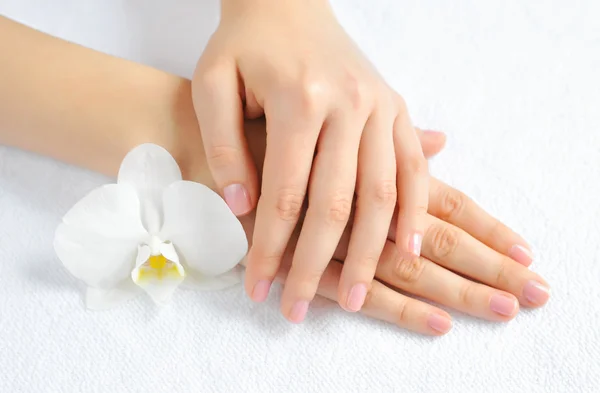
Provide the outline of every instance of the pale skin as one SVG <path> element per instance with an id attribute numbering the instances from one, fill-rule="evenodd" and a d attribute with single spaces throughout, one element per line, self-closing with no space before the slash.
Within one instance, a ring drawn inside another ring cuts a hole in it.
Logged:
<path id="1" fill-rule="evenodd" d="M 309 202 L 281 301 L 282 313 L 292 322 L 300 322 L 304 317 L 323 273 L 349 221 L 353 198 L 357 196 L 348 254 L 343 269 L 338 293 L 339 305 L 348 311 L 360 311 L 377 266 L 395 207 L 398 211 L 396 246 L 406 257 L 419 256 L 426 227 L 429 190 L 427 163 L 403 98 L 391 89 L 338 23 L 327 0 L 221 0 L 221 23 L 200 59 L 192 81 L 192 91 L 208 164 L 218 189 L 236 214 L 244 215 L 256 207 L 256 229 L 249 254 L 245 285 L 247 294 L 255 301 L 265 301 L 293 231 L 301 217 L 303 203 Z M 266 120 L 267 145 L 260 191 L 257 172 L 243 130 L 243 119 L 264 116 Z"/>
<path id="2" fill-rule="evenodd" d="M 116 58 L 51 37 L 0 17 L 0 51 L 11 56 L 0 56 L 0 143 L 42 154 L 112 176 L 116 174 L 121 161 L 128 151 L 141 143 L 150 142 L 164 146 L 177 159 L 185 178 L 203 183 L 217 191 L 218 187 L 211 174 L 204 153 L 202 134 L 195 117 L 191 96 L 190 81 L 138 64 Z M 382 283 L 474 316 L 493 321 L 507 321 L 515 317 L 520 306 L 539 307 L 547 302 L 549 295 L 546 281 L 527 267 L 533 262 L 528 247 L 522 238 L 474 204 L 469 198 L 434 178 L 428 178 L 429 200 L 428 214 L 424 218 L 424 237 L 421 257 L 408 257 L 395 246 L 397 229 L 395 223 L 388 227 L 387 239 L 376 267 L 375 278 L 369 285 L 365 302 L 361 310 L 365 314 L 423 334 L 440 335 L 451 330 L 451 316 L 440 308 L 402 294 Z M 343 262 L 348 258 L 351 238 L 351 223 L 344 231 L 318 285 L 317 293 L 339 303 L 339 284 L 343 277 Z M 259 169 L 264 161 L 266 141 L 265 123 L 259 120 L 245 122 L 245 134 L 253 161 Z M 277 276 L 282 281 L 288 274 L 301 231 L 298 225 L 285 252 Z M 439 134 L 420 133 L 423 154 L 428 156 L 442 149 L 443 141 Z M 255 230 L 255 215 L 251 213 L 240 218 L 250 242 Z M 303 210 L 300 218 L 308 217 Z"/>

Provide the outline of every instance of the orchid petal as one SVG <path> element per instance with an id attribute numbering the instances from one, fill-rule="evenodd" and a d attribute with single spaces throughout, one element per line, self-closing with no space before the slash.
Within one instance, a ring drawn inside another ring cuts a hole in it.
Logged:
<path id="1" fill-rule="evenodd" d="M 207 291 L 222 290 L 236 285 L 242 282 L 243 274 L 243 268 L 239 265 L 230 270 L 218 276 L 213 277 L 203 276 L 195 272 L 188 270 L 185 279 L 181 285 L 181 288 L 190 290 Z"/>
<path id="2" fill-rule="evenodd" d="M 166 305 L 170 300 L 174 292 L 184 279 L 184 277 L 179 275 L 174 275 L 162 279 L 148 278 L 150 279 L 138 281 L 136 284 L 148 294 L 157 305 Z"/>
<path id="3" fill-rule="evenodd" d="M 110 184 L 94 190 L 73 206 L 63 218 L 55 233 L 54 248 L 59 258 L 68 270 L 76 277 L 84 281 L 87 285 L 97 288 L 112 288 L 129 276 L 135 260 L 136 246 L 148 236 L 141 223 L 139 216 L 139 201 L 134 189 L 125 185 Z"/>
<path id="4" fill-rule="evenodd" d="M 160 252 L 164 257 L 171 261 L 175 264 L 180 275 L 183 276 L 185 275 L 184 269 L 180 262 L 179 257 L 172 243 L 170 242 L 166 242 L 159 245 Z"/>
<path id="5" fill-rule="evenodd" d="M 141 244 L 143 245 L 138 245 L 138 250 L 135 263 L 135 267 L 138 268 L 147 261 L 148 261 L 149 257 L 152 255 L 150 246 L 149 246 L 145 244 Z"/>
<path id="6" fill-rule="evenodd" d="M 248 245 L 245 233 L 241 224 L 220 196 L 205 186 L 198 183 L 186 181 L 181 181 L 172 184 L 164 190 L 163 201 L 164 222 L 160 237 L 171 241 L 174 245 L 184 266 L 192 269 L 204 276 L 217 276 L 222 274 L 236 266 L 246 254 Z"/>
<path id="7" fill-rule="evenodd" d="M 104 310 L 113 308 L 143 293 L 143 290 L 130 280 L 132 279 L 127 279 L 112 289 L 104 289 L 88 287 L 85 300 L 87 308 L 91 310 Z"/>
<path id="8" fill-rule="evenodd" d="M 141 202 L 141 212 L 142 222 L 149 233 L 154 235 L 159 232 L 163 221 L 162 206 L 162 198 L 163 190 L 172 183 L 182 179 L 181 172 L 176 162 L 167 150 L 157 145 L 147 143 L 138 146 L 130 151 L 123 160 L 118 175 L 118 184 L 129 184 L 135 188 Z"/>

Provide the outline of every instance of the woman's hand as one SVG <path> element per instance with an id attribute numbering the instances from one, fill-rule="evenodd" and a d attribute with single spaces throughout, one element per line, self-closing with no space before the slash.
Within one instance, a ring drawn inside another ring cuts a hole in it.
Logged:
<path id="1" fill-rule="evenodd" d="M 483 210 L 465 195 L 436 179 L 430 178 L 429 212 L 426 216 L 422 257 L 410 257 L 399 252 L 394 244 L 396 232 L 394 223 L 390 228 L 387 241 L 378 263 L 374 282 L 369 286 L 365 303 L 361 311 L 365 314 L 423 334 L 439 335 L 448 332 L 452 325 L 450 315 L 437 307 L 401 294 L 389 286 L 474 316 L 493 321 L 508 321 L 518 313 L 520 304 L 526 307 L 538 307 L 544 305 L 549 297 L 548 285 L 544 279 L 527 268 L 532 262 L 532 255 L 526 242 L 518 235 Z M 339 301 L 338 284 L 342 277 L 343 261 L 347 258 L 351 229 L 351 223 L 345 230 L 332 259 L 324 273 L 318 287 L 318 294 L 335 301 Z M 261 134 L 261 122 L 248 123 L 248 134 L 256 162 L 260 163 L 264 140 Z M 298 227 L 283 257 L 283 262 L 278 273 L 278 279 L 284 281 L 293 263 L 293 256 L 300 232 Z M 438 139 L 420 136 L 426 155 L 436 153 L 442 145 Z M 241 219 L 250 239 L 254 229 L 254 216 L 252 214 Z"/>
<path id="2" fill-rule="evenodd" d="M 282 313 L 297 322 L 301 321 L 348 221 L 355 191 L 358 197 L 348 255 L 342 272 L 338 297 L 340 305 L 351 312 L 361 308 L 374 274 L 396 202 L 400 207 L 397 244 L 404 256 L 420 256 L 429 195 L 427 165 L 403 100 L 385 82 L 340 26 L 326 0 L 222 0 L 222 20 L 200 60 L 192 82 L 194 102 L 203 138 L 207 160 L 218 189 L 236 214 L 246 215 L 258 201 L 253 244 L 248 257 L 246 291 L 253 300 L 262 301 L 266 298 L 308 194 L 308 207 L 282 298 Z M 243 129 L 243 117 L 255 118 L 265 114 L 268 134 L 261 193 Z"/>

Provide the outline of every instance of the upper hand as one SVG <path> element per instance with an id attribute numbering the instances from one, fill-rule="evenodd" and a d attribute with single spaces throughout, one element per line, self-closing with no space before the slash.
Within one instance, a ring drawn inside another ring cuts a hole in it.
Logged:
<path id="1" fill-rule="evenodd" d="M 282 311 L 288 319 L 298 322 L 302 320 L 349 219 L 353 198 L 356 192 L 357 205 L 348 252 L 342 273 L 337 298 L 341 306 L 353 312 L 361 308 L 376 269 L 396 203 L 400 206 L 396 244 L 403 255 L 419 255 L 428 204 L 428 183 L 427 164 L 402 98 L 390 88 L 339 25 L 326 1 L 286 2 L 265 0 L 240 2 L 224 0 L 221 23 L 200 59 L 192 83 L 194 100 L 209 166 L 219 189 L 234 212 L 239 215 L 247 214 L 257 203 L 256 223 L 246 276 L 246 292 L 257 302 L 265 299 L 308 195 L 308 207 L 282 298 Z M 258 189 L 257 175 L 243 132 L 243 117 L 255 118 L 264 114 L 267 124 L 267 144 L 261 193 Z"/>

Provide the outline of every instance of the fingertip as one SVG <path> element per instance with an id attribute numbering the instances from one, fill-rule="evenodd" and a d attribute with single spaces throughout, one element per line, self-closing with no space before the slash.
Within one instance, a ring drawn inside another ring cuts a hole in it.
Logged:
<path id="1" fill-rule="evenodd" d="M 283 315 L 285 316 L 287 320 L 293 323 L 298 324 L 304 321 L 308 311 L 309 306 L 309 302 L 305 300 L 297 300 L 288 311 L 282 310 Z"/>
<path id="2" fill-rule="evenodd" d="M 244 185 L 240 184 L 231 184 L 224 187 L 223 192 L 224 199 L 227 204 L 233 213 L 237 216 L 242 216 L 248 214 L 253 208 L 249 194 L 247 189 Z"/>
<path id="3" fill-rule="evenodd" d="M 512 320 L 517 314 L 519 310 L 519 302 L 517 298 L 513 295 L 509 293 L 502 293 L 494 293 L 490 298 L 489 305 L 490 311 L 493 312 L 495 317 L 499 317 L 501 320 L 506 321 Z"/>
<path id="4" fill-rule="evenodd" d="M 430 158 L 438 154 L 445 146 L 447 141 L 447 137 L 445 133 L 437 131 L 429 130 L 423 130 L 420 136 L 420 140 L 423 152 L 426 158 Z"/>
<path id="5" fill-rule="evenodd" d="M 524 246 L 519 244 L 515 244 L 509 249 L 508 256 L 512 259 L 528 268 L 533 262 L 533 254 L 530 249 Z"/>
<path id="6" fill-rule="evenodd" d="M 448 314 L 440 312 L 439 313 L 431 313 L 427 318 L 427 324 L 432 334 L 437 336 L 441 336 L 446 334 L 452 329 L 453 325 L 452 319 Z"/>
<path id="7" fill-rule="evenodd" d="M 420 257 L 421 255 L 423 240 L 423 235 L 421 231 L 408 232 L 404 229 L 397 227 L 397 234 L 403 233 L 402 237 L 396 235 L 396 244 L 398 251 L 407 256 L 412 258 L 415 257 Z M 403 239 L 400 242 L 399 239 Z"/>
<path id="8" fill-rule="evenodd" d="M 263 302 L 267 299 L 272 283 L 273 282 L 269 280 L 263 279 L 257 282 L 254 286 L 250 295 L 251 299 L 255 302 Z"/>
<path id="9" fill-rule="evenodd" d="M 409 243 L 408 251 L 415 257 L 420 257 L 421 255 L 422 244 L 423 236 L 420 232 L 416 232 L 411 235 L 410 234 Z"/>
<path id="10" fill-rule="evenodd" d="M 354 313 L 359 312 L 362 308 L 365 302 L 368 291 L 367 285 L 363 283 L 358 283 L 353 285 L 348 292 L 344 294 L 340 294 L 339 299 L 339 304 L 345 311 Z"/>

